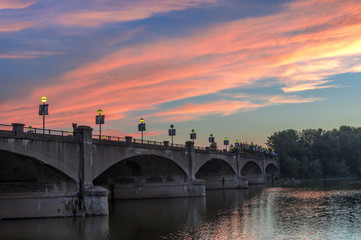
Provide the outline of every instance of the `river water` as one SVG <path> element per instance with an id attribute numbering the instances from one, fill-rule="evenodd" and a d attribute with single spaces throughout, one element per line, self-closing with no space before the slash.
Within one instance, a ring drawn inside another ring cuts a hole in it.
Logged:
<path id="1" fill-rule="evenodd" d="M 132 239 L 137 240 L 148 239 L 263 239 L 361 239 L 361 180 L 330 180 L 313 182 L 296 187 L 274 187 L 254 186 L 244 190 L 217 190 L 207 191 L 207 198 L 188 198 L 116 201 L 110 204 L 110 215 L 101 217 L 75 218 L 33 219 L 23 220 L 6 220 L 0 221 L 0 239 L 40 239 L 94 239 L 98 240 L 107 239 Z"/>

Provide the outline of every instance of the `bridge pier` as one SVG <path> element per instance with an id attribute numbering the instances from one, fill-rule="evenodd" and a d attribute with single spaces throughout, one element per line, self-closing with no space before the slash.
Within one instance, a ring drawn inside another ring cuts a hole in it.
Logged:
<path id="1" fill-rule="evenodd" d="M 71 137 L 68 142 L 62 142 L 61 148 L 51 146 L 51 142 L 56 142 L 57 136 L 44 136 L 44 140 L 38 135 L 24 132 L 24 124 L 17 124 L 12 124 L 13 128 L 12 134 L 0 140 L 0 219 L 19 218 L 54 217 L 80 216 L 97 215 L 104 215 L 108 214 L 108 191 L 100 187 L 94 187 L 91 182 L 85 180 L 87 176 L 85 169 L 88 168 L 89 160 L 89 129 L 85 128 L 80 128 L 77 133 L 80 141 L 80 144 Z M 78 167 L 75 163 L 73 170 L 78 172 L 78 178 L 72 178 L 56 170 L 47 163 L 52 161 L 50 155 L 62 148 L 65 152 L 77 152 L 79 155 L 73 159 L 70 158 L 60 151 L 57 156 L 60 165 L 70 165 L 67 161 L 72 162 L 78 162 Z M 46 149 L 50 152 L 45 155 L 38 151 L 31 151 L 36 146 Z M 19 146 L 19 153 L 16 153 L 14 146 Z M 82 151 L 75 151 L 80 148 Z"/>

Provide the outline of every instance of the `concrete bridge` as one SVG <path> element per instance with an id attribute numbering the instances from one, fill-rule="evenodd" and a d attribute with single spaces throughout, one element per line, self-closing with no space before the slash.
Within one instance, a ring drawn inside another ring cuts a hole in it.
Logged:
<path id="1" fill-rule="evenodd" d="M 136 143 L 131 137 L 126 137 L 124 141 L 114 141 L 102 139 L 93 139 L 92 128 L 85 126 L 75 128 L 74 133 L 68 136 L 61 136 L 35 133 L 30 131 L 24 131 L 24 124 L 14 123 L 9 131 L 0 131 L 0 218 L 48 217 L 59 216 L 100 215 L 108 213 L 108 199 L 125 199 L 148 198 L 205 196 L 205 189 L 247 188 L 249 184 L 263 184 L 271 174 L 279 174 L 279 163 L 277 159 L 269 157 L 243 154 L 238 151 L 234 153 L 229 152 L 213 151 L 195 148 L 193 142 L 189 141 L 183 146 L 170 146 L 168 141 L 164 141 L 161 145 Z"/>

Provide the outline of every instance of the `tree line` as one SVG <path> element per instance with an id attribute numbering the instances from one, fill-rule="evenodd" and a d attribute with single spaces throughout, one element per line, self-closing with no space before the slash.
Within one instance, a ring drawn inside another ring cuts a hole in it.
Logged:
<path id="1" fill-rule="evenodd" d="M 282 176 L 286 177 L 303 178 L 336 177 L 361 176 L 361 128 L 346 126 L 342 126 L 337 129 L 330 130 L 314 129 L 309 129 L 298 131 L 291 129 L 276 132 L 267 138 L 267 145 L 275 149 L 280 159 L 281 170 Z"/>

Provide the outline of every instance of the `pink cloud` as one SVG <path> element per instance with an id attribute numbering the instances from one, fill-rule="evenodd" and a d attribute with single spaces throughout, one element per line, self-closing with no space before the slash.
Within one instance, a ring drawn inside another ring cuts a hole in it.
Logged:
<path id="1" fill-rule="evenodd" d="M 16 22 L 4 23 L 0 24 L 0 33 L 3 32 L 10 32 L 19 31 L 32 26 L 34 25 L 34 23 L 29 21 L 24 21 L 20 22 Z"/>
<path id="2" fill-rule="evenodd" d="M 20 55 L 4 54 L 0 54 L 0 58 L 15 59 L 24 59 L 35 58 L 35 56 Z"/>
<path id="3" fill-rule="evenodd" d="M 0 10 L 3 9 L 18 9 L 25 8 L 35 3 L 33 2 L 35 1 L 19 0 L 0 0 Z"/>
<path id="4" fill-rule="evenodd" d="M 233 114 L 239 111 L 250 111 L 255 110 L 259 108 L 272 106 L 274 105 L 289 104 L 302 103 L 306 103 L 323 100 L 320 98 L 303 98 L 296 96 L 286 96 L 282 95 L 266 96 L 252 96 L 242 95 L 239 97 L 250 99 L 250 101 L 232 100 L 228 100 L 214 101 L 205 103 L 197 104 L 186 104 L 179 107 L 174 108 L 170 110 L 157 113 L 149 116 L 150 117 L 161 117 L 164 121 L 168 121 L 179 122 L 200 119 L 201 116 L 212 115 L 218 115 L 225 116 Z"/>
<path id="5" fill-rule="evenodd" d="M 194 7 L 204 3 L 214 3 L 219 0 L 194 0 L 176 1 L 148 0 L 146 1 L 141 1 L 117 2 L 111 6 L 107 5 L 97 6 L 97 10 L 85 10 L 61 15 L 57 20 L 57 22 L 63 25 L 70 26 L 97 27 L 105 23 L 118 22 L 122 22 L 138 20 L 148 18 L 154 14 L 163 13 L 176 10 L 183 10 L 190 7 Z"/>
<path id="6" fill-rule="evenodd" d="M 28 59 L 37 58 L 42 56 L 55 55 L 60 55 L 65 53 L 57 52 L 22 52 L 24 53 L 6 54 L 0 54 L 0 58 L 13 59 Z"/>
<path id="7" fill-rule="evenodd" d="M 217 93 L 222 90 L 236 87 L 240 88 L 257 84 L 259 80 L 268 77 L 278 78 L 284 92 L 295 92 L 328 87 L 335 87 L 327 80 L 328 76 L 358 69 L 355 56 L 361 55 L 361 12 L 360 5 L 353 1 L 345 1 L 341 4 L 327 1 L 298 1 L 285 5 L 281 12 L 272 15 L 243 19 L 211 26 L 192 35 L 179 38 L 163 38 L 153 42 L 124 47 L 100 59 L 90 61 L 54 79 L 50 79 L 48 84 L 34 90 L 27 96 L 1 103 L 0 107 L 8 113 L 0 118 L 10 121 L 22 121 L 37 110 L 36 104 L 41 96 L 47 95 L 53 113 L 49 118 L 49 126 L 60 126 L 64 123 L 79 122 L 86 124 L 93 124 L 96 109 L 101 108 L 107 112 L 107 118 L 111 121 L 127 118 L 128 112 L 150 110 L 159 111 L 159 106 L 164 103 L 204 95 Z M 172 118 L 185 121 L 211 114 L 228 115 L 240 111 L 250 110 L 278 104 L 311 102 L 323 100 L 318 98 L 303 99 L 296 97 L 281 97 L 277 96 L 264 99 L 259 105 L 251 101 L 233 100 L 223 100 L 202 104 L 192 103 L 152 115 L 164 119 Z M 172 8 L 161 5 L 145 11 L 142 16 L 183 7 L 176 5 Z M 104 15 L 90 15 L 101 24 L 111 20 L 107 18 L 98 20 Z M 13 104 L 20 106 L 24 106 L 24 110 L 11 110 Z M 40 123 L 41 119 L 35 115 L 32 121 Z M 188 4 L 197 4 L 201 2 L 189 1 Z M 123 123 L 130 124 L 130 119 Z M 74 24 L 82 24 L 80 20 Z"/>

